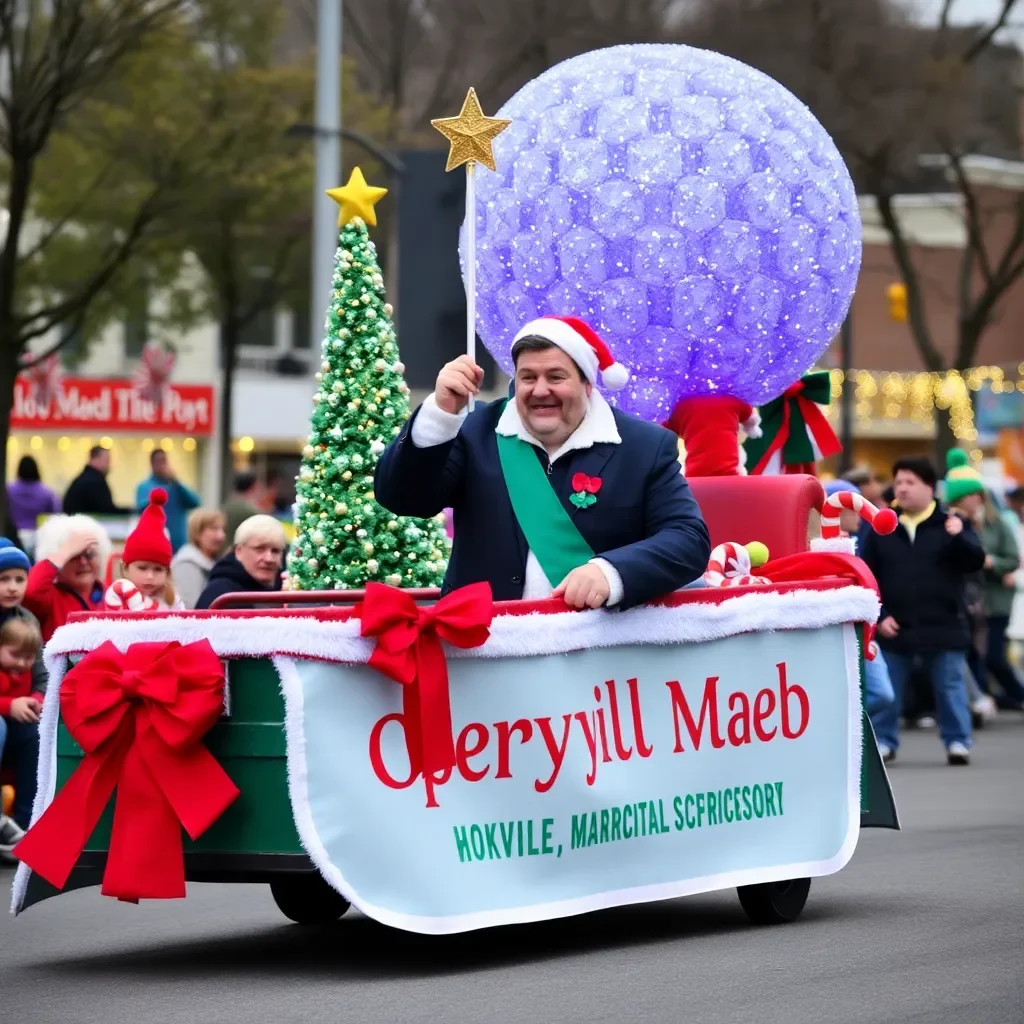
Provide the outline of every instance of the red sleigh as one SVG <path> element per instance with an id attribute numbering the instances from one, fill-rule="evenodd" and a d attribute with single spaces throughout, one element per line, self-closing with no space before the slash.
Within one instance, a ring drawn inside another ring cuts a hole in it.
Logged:
<path id="1" fill-rule="evenodd" d="M 482 915 L 401 914 L 371 899 L 325 852 L 314 828 L 296 809 L 295 771 L 286 769 L 285 702 L 281 699 L 280 659 L 303 657 L 303 637 L 317 638 L 343 628 L 353 619 L 352 605 L 365 599 L 363 592 L 233 594 L 220 599 L 210 611 L 174 616 L 182 644 L 208 636 L 228 670 L 228 711 L 202 739 L 210 754 L 217 760 L 241 793 L 200 836 L 183 839 L 183 877 L 190 881 L 268 881 L 281 911 L 300 923 L 336 920 L 351 903 L 385 923 L 426 932 L 456 931 L 506 922 L 565 915 L 605 906 L 738 885 L 743 906 L 755 922 L 775 922 L 795 919 L 805 905 L 811 875 L 830 873 L 846 862 L 860 826 L 899 828 L 886 777 L 865 716 L 862 747 L 852 753 L 861 774 L 852 796 L 854 817 L 841 859 L 833 859 L 829 868 L 811 866 L 799 876 L 780 874 L 780 869 L 712 876 L 649 889 L 625 886 L 584 900 L 563 900 L 532 907 L 506 907 Z M 689 480 L 710 528 L 712 546 L 727 541 L 765 543 L 774 560 L 808 551 L 824 496 L 818 480 L 810 476 L 719 477 Z M 699 618 L 700 610 L 738 608 L 732 601 L 756 602 L 801 595 L 804 609 L 848 596 L 863 609 L 875 599 L 850 579 L 817 579 L 764 587 L 682 591 L 657 602 L 653 613 L 678 624 Z M 429 784 L 428 813 L 449 813 L 445 808 L 490 762 L 484 735 L 491 726 L 467 726 L 456 706 L 461 673 L 471 661 L 485 671 L 486 662 L 469 657 L 452 658 L 452 743 L 459 759 L 458 769 L 434 776 L 437 789 Z M 77 616 L 57 645 L 71 660 L 110 637 L 123 646 L 129 633 L 132 641 L 168 636 L 169 618 L 166 613 Z M 59 891 L 100 883 L 107 865 L 112 822 L 109 806 L 59 888 L 22 866 L 15 891 L 15 908 L 22 909 Z M 589 844 L 621 840 L 628 822 L 635 828 L 672 831 L 672 806 L 668 801 L 655 812 L 654 802 L 626 805 L 616 838 L 616 808 L 600 821 L 596 809 L 589 823 L 573 814 L 572 837 L 566 828 L 566 850 L 572 845 L 581 865 L 589 853 Z M 706 727 L 705 713 L 711 677 L 684 695 L 679 683 L 672 690 L 677 746 L 699 744 L 707 732 L 707 749 L 738 743 L 736 718 L 727 723 L 723 707 L 721 720 Z M 545 618 L 530 619 L 532 632 L 543 632 L 548 615 L 578 621 L 554 602 L 509 602 L 495 605 L 492 639 L 524 625 L 523 615 L 536 611 Z M 630 748 L 629 736 L 619 737 L 624 722 L 625 677 L 617 693 L 621 720 L 604 719 L 612 712 L 613 686 L 591 687 L 602 708 L 591 708 L 604 739 L 605 761 L 616 761 L 615 751 Z M 55 727 L 56 777 L 44 781 L 57 790 L 57 796 L 82 761 L 82 752 L 62 722 Z M 478 836 L 468 824 L 450 851 L 485 870 L 492 852 L 501 855 L 500 832 Z M 524 844 L 527 853 L 543 854 L 547 835 L 540 821 L 508 833 L 506 850 Z M 760 739 L 775 735 L 769 704 L 777 708 L 778 697 L 764 697 L 747 717 Z M 386 801 L 409 799 L 421 788 L 401 778 L 407 766 L 393 774 L 402 784 L 374 795 L 373 813 L 383 813 Z M 239 636 L 263 642 L 266 633 L 277 631 L 285 638 L 274 655 L 254 656 L 239 648 Z M 628 618 L 586 619 L 608 613 L 590 612 L 580 614 L 580 627 L 571 629 L 585 638 L 589 628 L 601 647 L 601 632 Z M 778 635 L 769 618 L 756 616 L 732 630 L 741 634 L 748 629 L 753 637 Z M 737 784 L 735 798 L 718 790 L 718 815 L 738 814 L 741 800 L 749 800 Z M 689 795 L 679 795 L 675 827 L 682 828 L 691 811 Z M 856 702 L 856 678 L 816 681 L 826 688 L 848 686 Z M 855 634 L 864 642 L 856 616 L 843 627 L 848 649 Z M 405 592 L 420 602 L 437 601 L 438 591 Z M 387 695 L 409 687 L 396 687 L 389 679 L 371 684 Z M 599 763 L 597 729 L 594 729 L 594 774 L 612 771 Z M 365 668 L 344 685 L 366 685 Z M 414 842 L 408 851 L 410 872 L 416 871 Z M 507 761 L 509 723 L 506 722 L 504 759 Z M 622 846 L 642 853 L 654 847 Z M 247 604 L 257 610 L 231 610 Z M 723 682 L 723 701 L 731 687 Z M 790 673 L 789 689 L 799 678 Z M 594 633 L 594 622 L 607 622 Z M 813 625 L 804 623 L 804 636 Z M 480 720 L 494 722 L 502 715 Z M 402 718 L 393 712 L 384 718 Z M 775 666 L 767 666 L 773 679 Z"/>

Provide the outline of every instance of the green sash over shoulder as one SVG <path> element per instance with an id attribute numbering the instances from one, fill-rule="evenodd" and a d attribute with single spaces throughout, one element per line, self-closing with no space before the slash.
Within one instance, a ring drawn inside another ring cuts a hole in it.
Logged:
<path id="1" fill-rule="evenodd" d="M 569 572 L 593 559 L 595 554 L 581 534 L 556 494 L 531 445 L 518 437 L 498 434 L 497 441 L 500 463 L 514 513 L 528 545 L 553 587 L 557 586 Z"/>

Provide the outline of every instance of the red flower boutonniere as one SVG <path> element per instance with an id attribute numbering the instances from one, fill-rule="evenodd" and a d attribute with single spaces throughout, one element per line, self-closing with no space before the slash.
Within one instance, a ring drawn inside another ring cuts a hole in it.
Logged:
<path id="1" fill-rule="evenodd" d="M 591 477 L 583 473 L 576 473 L 572 478 L 571 485 L 574 492 L 570 497 L 570 501 L 578 508 L 582 509 L 592 506 L 597 500 L 596 496 L 601 487 L 603 482 L 600 477 Z"/>

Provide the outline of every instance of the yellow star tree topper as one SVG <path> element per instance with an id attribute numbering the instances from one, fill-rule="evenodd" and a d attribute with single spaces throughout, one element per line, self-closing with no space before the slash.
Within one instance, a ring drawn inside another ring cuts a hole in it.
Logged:
<path id="1" fill-rule="evenodd" d="M 377 222 L 374 206 L 387 194 L 387 189 L 368 185 L 360 168 L 356 167 L 352 170 L 348 184 L 327 190 L 326 194 L 340 205 L 338 225 L 343 226 L 356 217 L 361 217 L 368 226 L 376 226 Z"/>
<path id="2" fill-rule="evenodd" d="M 431 124 L 450 141 L 450 149 L 445 171 L 450 171 L 464 164 L 479 162 L 492 171 L 496 170 L 492 148 L 493 140 L 511 124 L 511 120 L 487 117 L 483 114 L 475 89 L 469 88 L 460 113 L 457 117 L 431 120 Z"/>

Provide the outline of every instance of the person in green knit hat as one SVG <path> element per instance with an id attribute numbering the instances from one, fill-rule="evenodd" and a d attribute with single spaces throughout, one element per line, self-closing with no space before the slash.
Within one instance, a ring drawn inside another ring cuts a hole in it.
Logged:
<path id="1" fill-rule="evenodd" d="M 979 534 L 985 554 L 982 572 L 982 604 L 984 620 L 984 659 L 976 649 L 969 656 L 970 667 L 980 687 L 988 694 L 988 676 L 994 678 L 1002 691 L 994 696 L 997 705 L 1002 709 L 1024 710 L 1024 687 L 1007 657 L 1007 631 L 1015 589 L 1015 573 L 1019 565 L 1020 554 L 1015 536 L 996 506 L 981 476 L 971 465 L 967 453 L 960 449 L 953 449 L 947 455 L 947 474 L 945 480 L 945 499 L 952 509 L 972 522 Z"/>

